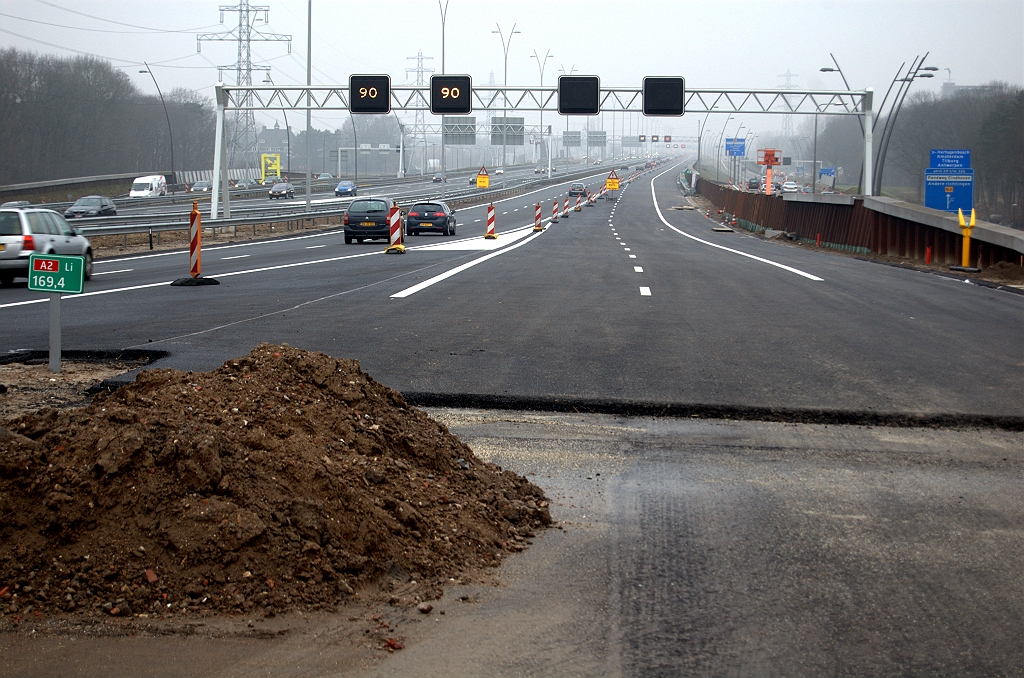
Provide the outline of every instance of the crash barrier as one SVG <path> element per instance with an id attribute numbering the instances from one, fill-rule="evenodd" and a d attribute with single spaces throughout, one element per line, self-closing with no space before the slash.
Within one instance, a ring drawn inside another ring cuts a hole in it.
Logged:
<path id="1" fill-rule="evenodd" d="M 719 211 L 734 215 L 739 227 L 756 233 L 771 229 L 785 232 L 801 242 L 853 253 L 892 256 L 925 262 L 930 253 L 932 262 L 942 265 L 960 265 L 962 258 L 962 235 L 956 216 L 889 198 L 831 194 L 813 196 L 800 194 L 798 198 L 787 199 L 755 193 L 731 190 L 702 178 L 697 181 L 696 192 L 711 201 Z M 978 222 L 972 234 L 971 263 L 980 269 L 1002 261 L 1024 266 L 1024 232 L 987 222 Z"/>
<path id="2" fill-rule="evenodd" d="M 497 237 L 495 230 L 495 208 L 493 203 L 488 205 L 487 212 L 487 224 L 485 233 L 483 237 L 487 239 L 496 239 Z"/>

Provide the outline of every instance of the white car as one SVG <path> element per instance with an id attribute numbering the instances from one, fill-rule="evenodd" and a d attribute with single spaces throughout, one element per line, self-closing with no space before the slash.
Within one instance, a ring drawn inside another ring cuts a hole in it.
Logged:
<path id="1" fill-rule="evenodd" d="M 503 175 L 504 173 L 504 169 L 500 167 L 496 169 L 492 172 L 496 175 Z"/>
<path id="2" fill-rule="evenodd" d="M 787 181 L 782 184 L 782 193 L 796 193 L 800 192 L 800 188 L 798 184 L 792 181 Z"/>

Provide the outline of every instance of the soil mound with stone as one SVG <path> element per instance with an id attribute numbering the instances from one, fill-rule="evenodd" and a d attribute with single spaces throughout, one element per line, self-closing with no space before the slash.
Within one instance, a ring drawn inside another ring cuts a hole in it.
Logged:
<path id="1" fill-rule="evenodd" d="M 238 612 L 269 615 L 293 609 L 331 609 L 355 591 L 417 580 L 422 599 L 441 596 L 440 583 L 494 565 L 551 520 L 543 492 L 524 478 L 481 461 L 443 426 L 361 371 L 358 363 L 289 347 L 262 344 L 247 355 L 206 374 L 157 369 L 140 373 L 135 383 L 96 397 L 86 408 L 41 411 L 6 421 L 0 438 L 0 614 L 17 617 L 55 613 L 118 616 L 207 615 Z"/>

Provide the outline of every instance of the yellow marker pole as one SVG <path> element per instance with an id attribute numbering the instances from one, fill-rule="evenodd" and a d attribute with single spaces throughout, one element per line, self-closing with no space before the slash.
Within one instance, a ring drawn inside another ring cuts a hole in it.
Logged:
<path id="1" fill-rule="evenodd" d="M 974 209 L 972 208 L 969 226 L 965 221 L 962 209 L 958 209 L 959 225 L 962 231 L 963 236 L 962 257 L 962 267 L 966 268 L 970 266 L 970 235 L 976 223 L 976 214 Z"/>

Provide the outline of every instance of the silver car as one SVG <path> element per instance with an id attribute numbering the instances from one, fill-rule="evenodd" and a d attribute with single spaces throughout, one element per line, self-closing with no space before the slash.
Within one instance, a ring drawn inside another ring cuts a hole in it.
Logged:
<path id="1" fill-rule="evenodd" d="M 93 267 L 93 254 L 89 240 L 80 234 L 60 215 L 50 210 L 34 208 L 0 208 L 0 285 L 10 286 L 16 277 L 28 278 L 28 258 L 32 253 L 74 255 L 85 257 L 84 276 L 87 281 L 91 278 Z"/>

